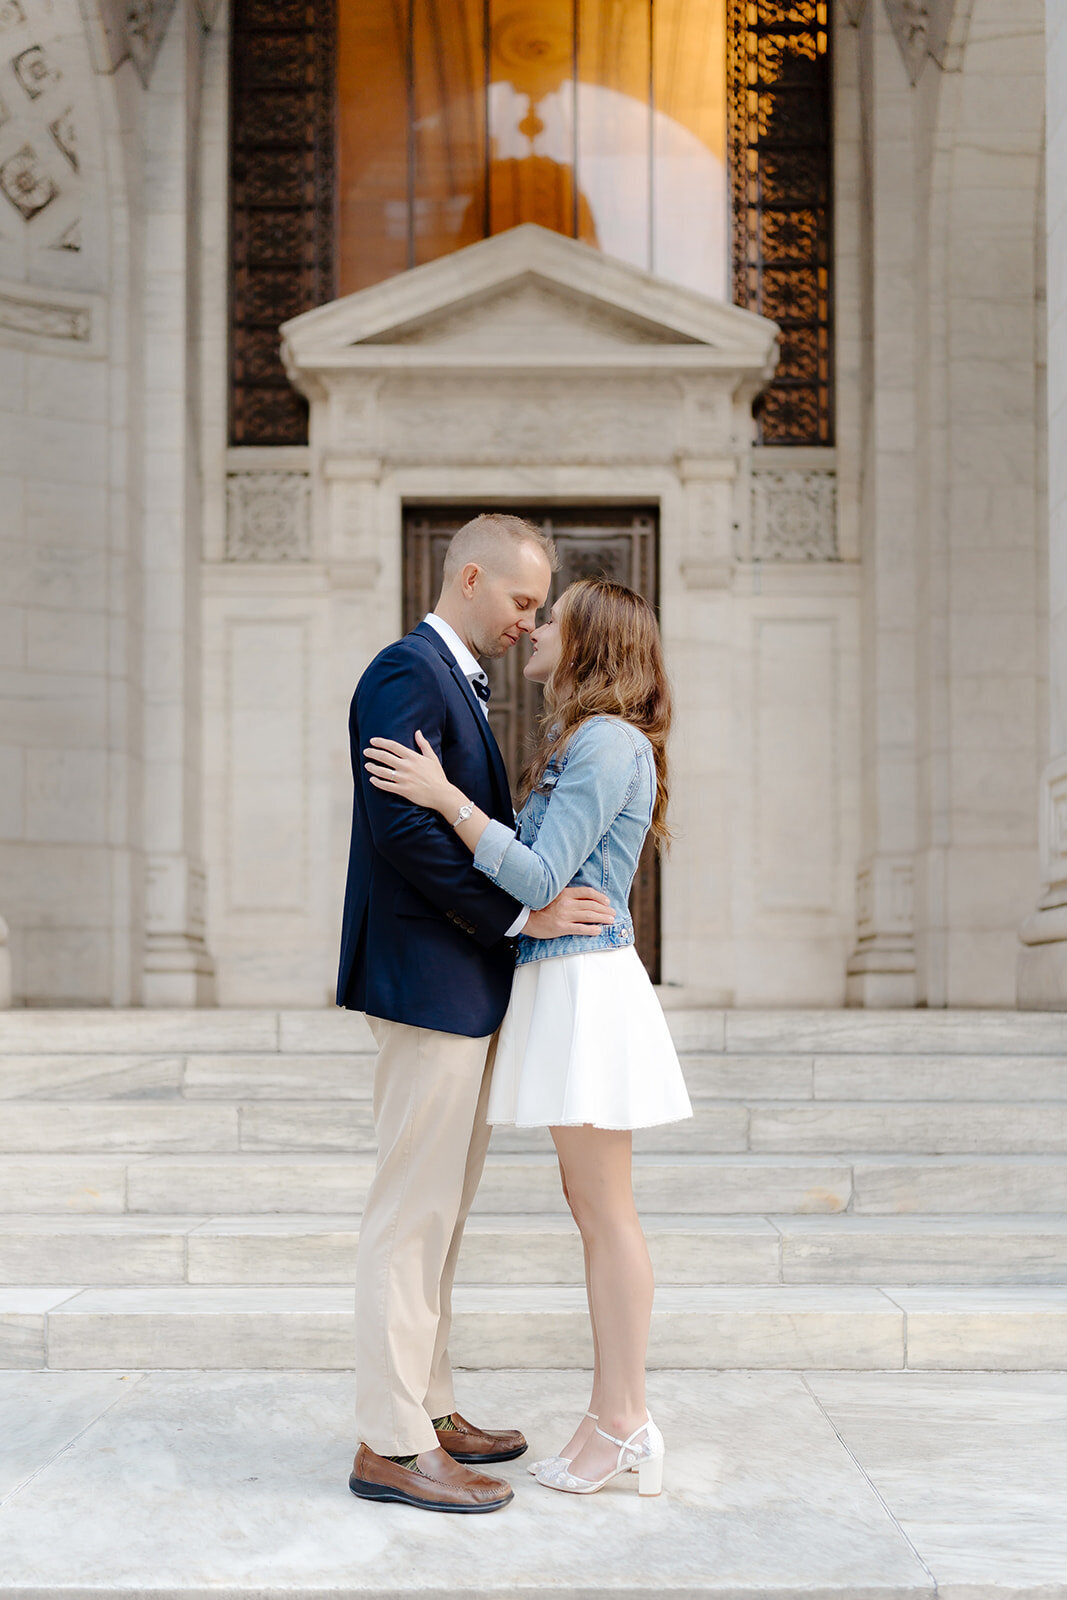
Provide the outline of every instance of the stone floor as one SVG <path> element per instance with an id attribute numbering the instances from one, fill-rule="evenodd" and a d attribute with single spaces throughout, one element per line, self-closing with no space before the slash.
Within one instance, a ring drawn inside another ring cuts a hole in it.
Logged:
<path id="1" fill-rule="evenodd" d="M 1067 1598 L 1067 1374 L 655 1372 L 649 1401 L 669 1444 L 665 1492 L 659 1500 L 639 1500 L 632 1480 L 620 1480 L 591 1500 L 557 1496 L 533 1484 L 520 1461 L 503 1468 L 517 1494 L 505 1512 L 478 1519 L 432 1516 L 399 1506 L 366 1506 L 348 1494 L 351 1382 L 347 1374 L 319 1372 L 0 1372 L 0 1596 L 80 1600 L 107 1594 L 165 1599 L 394 1596 L 621 1597 L 642 1594 L 781 1600 L 887 1600 L 891 1596 Z M 461 1373 L 458 1403 L 475 1418 L 523 1425 L 536 1451 L 551 1450 L 585 1402 L 587 1378 L 580 1371 Z"/>

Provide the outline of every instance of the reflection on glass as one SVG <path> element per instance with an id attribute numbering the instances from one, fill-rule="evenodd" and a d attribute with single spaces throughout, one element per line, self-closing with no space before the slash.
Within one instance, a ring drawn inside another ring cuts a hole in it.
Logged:
<path id="1" fill-rule="evenodd" d="M 724 0 L 655 0 L 653 39 L 653 239 L 652 268 L 657 274 L 718 297 L 726 297 L 728 277 L 728 181 L 726 159 L 726 41 Z"/>
<path id="2" fill-rule="evenodd" d="M 414 169 L 411 225 L 414 264 L 431 260 L 485 236 L 485 140 L 483 0 L 411 0 L 413 11 L 411 35 Z"/>
<path id="3" fill-rule="evenodd" d="M 341 287 L 345 292 L 524 222 L 536 222 L 676 281 L 721 297 L 726 287 L 725 0 L 554 0 L 340 0 Z"/>
<path id="4" fill-rule="evenodd" d="M 339 277 L 341 293 L 347 293 L 403 271 L 412 263 L 409 252 L 408 79 L 408 0 L 342 0 L 338 7 L 338 145 Z"/>

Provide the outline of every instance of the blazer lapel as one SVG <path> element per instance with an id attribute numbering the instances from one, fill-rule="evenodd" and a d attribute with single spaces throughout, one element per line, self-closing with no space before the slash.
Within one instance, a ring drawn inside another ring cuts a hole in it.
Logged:
<path id="1" fill-rule="evenodd" d="M 503 758 L 482 704 L 446 643 L 435 630 L 420 622 L 413 632 L 433 645 L 450 671 L 471 712 L 486 749 L 501 806 L 509 818 L 514 817 L 509 780 Z"/>

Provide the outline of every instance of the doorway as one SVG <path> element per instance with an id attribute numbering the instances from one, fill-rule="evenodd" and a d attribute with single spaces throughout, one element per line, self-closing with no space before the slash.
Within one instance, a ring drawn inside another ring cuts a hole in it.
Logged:
<path id="1" fill-rule="evenodd" d="M 562 590 L 578 578 L 602 576 L 638 589 L 658 611 L 658 510 L 653 507 L 540 507 L 510 506 L 505 509 L 537 524 L 556 541 L 561 567 L 554 576 L 544 615 Z M 404 628 L 411 629 L 433 607 L 441 588 L 445 551 L 455 531 L 486 507 L 443 506 L 407 506 L 404 512 Z M 486 664 L 491 686 L 490 720 L 514 787 L 535 740 L 542 701 L 540 686 L 527 681 L 521 672 L 529 653 L 521 645 L 501 659 Z M 653 840 L 646 841 L 630 900 L 637 949 L 653 982 L 660 982 L 660 867 Z"/>

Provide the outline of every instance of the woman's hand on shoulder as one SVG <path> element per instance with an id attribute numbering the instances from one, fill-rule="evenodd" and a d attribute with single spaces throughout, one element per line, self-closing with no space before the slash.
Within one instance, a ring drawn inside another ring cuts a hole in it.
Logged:
<path id="1" fill-rule="evenodd" d="M 415 732 L 417 749 L 413 750 L 394 740 L 373 736 L 363 752 L 368 779 L 374 787 L 397 795 L 423 807 L 443 813 L 463 803 L 458 791 L 450 783 L 432 746 L 419 729 Z"/>

